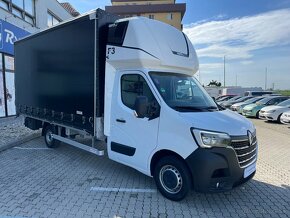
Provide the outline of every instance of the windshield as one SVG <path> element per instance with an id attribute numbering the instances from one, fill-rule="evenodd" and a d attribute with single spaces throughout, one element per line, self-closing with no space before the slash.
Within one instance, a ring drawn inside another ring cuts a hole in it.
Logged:
<path id="1" fill-rule="evenodd" d="M 252 98 L 253 97 L 245 96 L 243 97 L 242 97 L 236 100 L 236 101 L 240 101 L 241 102 Z"/>
<path id="2" fill-rule="evenodd" d="M 218 108 L 217 104 L 214 101 L 194 78 L 187 75 L 181 74 L 168 73 L 160 72 L 151 72 L 150 75 L 157 89 L 167 105 L 174 109 L 178 111 L 206 111 L 217 110 Z"/>
<path id="3" fill-rule="evenodd" d="M 241 96 L 236 96 L 232 98 L 227 102 L 232 102 L 237 100 L 241 98 Z"/>
<path id="4" fill-rule="evenodd" d="M 252 98 L 245 101 L 244 103 L 246 104 L 247 102 L 247 104 L 254 103 L 264 98 L 258 97 L 254 98 Z"/>
<path id="5" fill-rule="evenodd" d="M 230 96 L 226 96 L 224 97 L 223 97 L 219 99 L 218 100 L 218 101 L 222 101 L 227 100 L 231 98 Z"/>
<path id="6" fill-rule="evenodd" d="M 278 104 L 278 106 L 290 106 L 290 99 L 288 100 L 286 100 Z"/>
<path id="7" fill-rule="evenodd" d="M 269 96 L 267 99 L 267 97 L 257 102 L 257 104 L 263 105 L 267 103 L 268 101 L 272 99 L 273 98 L 269 98 Z"/>

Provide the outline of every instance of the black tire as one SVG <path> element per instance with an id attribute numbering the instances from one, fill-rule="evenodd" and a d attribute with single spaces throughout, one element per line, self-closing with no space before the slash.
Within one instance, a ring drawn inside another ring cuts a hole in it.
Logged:
<path id="1" fill-rule="evenodd" d="M 259 119 L 259 112 L 261 111 L 257 111 L 256 116 L 257 119 Z"/>
<path id="2" fill-rule="evenodd" d="M 281 118 L 282 114 L 280 114 L 277 119 L 278 124 L 279 123 L 283 123 L 281 121 Z"/>
<path id="3" fill-rule="evenodd" d="M 175 156 L 167 156 L 163 158 L 156 164 L 153 176 L 157 187 L 160 193 L 165 197 L 171 200 L 175 201 L 179 201 L 185 198 L 192 186 L 191 179 L 191 175 L 184 161 L 179 158 Z"/>
<path id="4" fill-rule="evenodd" d="M 43 137 L 44 135 L 45 144 L 46 142 L 47 147 L 52 148 L 54 148 L 58 146 L 60 142 L 59 141 L 52 138 L 52 133 L 53 135 L 55 131 L 53 126 L 49 125 L 45 127 Z"/>

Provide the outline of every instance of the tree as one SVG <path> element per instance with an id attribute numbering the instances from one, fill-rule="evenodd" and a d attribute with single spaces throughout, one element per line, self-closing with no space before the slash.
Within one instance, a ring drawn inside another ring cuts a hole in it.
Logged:
<path id="1" fill-rule="evenodd" d="M 208 86 L 212 86 L 221 87 L 221 83 L 215 80 L 212 80 L 208 85 Z"/>

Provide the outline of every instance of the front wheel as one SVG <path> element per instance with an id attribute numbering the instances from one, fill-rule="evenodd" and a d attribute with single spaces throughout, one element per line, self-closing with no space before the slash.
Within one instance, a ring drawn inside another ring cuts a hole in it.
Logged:
<path id="1" fill-rule="evenodd" d="M 179 201 L 184 199 L 190 190 L 191 186 L 191 178 L 190 173 L 186 165 L 183 161 L 178 158 L 174 156 L 168 156 L 161 159 L 157 164 L 154 171 L 154 179 L 157 187 L 161 194 L 167 198 L 174 201 Z"/>
<path id="2" fill-rule="evenodd" d="M 283 123 L 281 121 L 281 118 L 282 114 L 280 114 L 277 119 L 278 124 L 279 123 Z"/>
<path id="3" fill-rule="evenodd" d="M 45 127 L 44 132 L 44 139 L 47 146 L 47 147 L 52 148 L 54 148 L 58 146 L 60 142 L 54 139 L 52 136 L 54 133 L 54 128 L 50 125 L 49 125 Z"/>

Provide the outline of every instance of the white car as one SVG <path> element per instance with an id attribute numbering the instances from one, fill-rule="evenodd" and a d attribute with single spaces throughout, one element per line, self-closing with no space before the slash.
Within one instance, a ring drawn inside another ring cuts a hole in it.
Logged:
<path id="1" fill-rule="evenodd" d="M 268 106 L 261 109 L 261 110 L 259 113 L 259 118 L 261 119 L 265 119 L 269 121 L 276 121 L 281 122 L 281 118 L 283 113 L 290 110 L 290 99 L 289 99 L 282 102 L 277 105 Z"/>
<path id="2" fill-rule="evenodd" d="M 290 125 L 290 110 L 288 111 L 283 113 L 280 119 L 281 123 Z"/>

